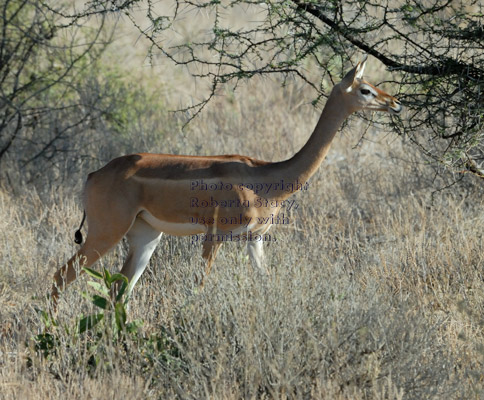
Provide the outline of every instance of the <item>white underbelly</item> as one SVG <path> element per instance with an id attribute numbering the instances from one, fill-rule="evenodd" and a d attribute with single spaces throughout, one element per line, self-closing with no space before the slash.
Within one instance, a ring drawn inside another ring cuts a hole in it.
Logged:
<path id="1" fill-rule="evenodd" d="M 164 233 L 177 236 L 185 236 L 210 233 L 219 233 L 221 232 L 214 227 L 195 223 L 174 223 L 161 220 L 153 216 L 150 212 L 143 210 L 138 214 L 138 218 L 140 218 L 147 222 L 148 224 L 157 230 Z M 232 229 L 224 230 L 223 233 L 231 233 L 233 236 L 249 234 L 249 232 L 254 233 L 265 233 L 270 228 L 270 224 L 265 225 L 261 227 L 256 224 L 250 224 L 247 226 L 237 226 Z"/>
<path id="2" fill-rule="evenodd" d="M 167 234 L 178 236 L 185 236 L 199 234 L 207 232 L 207 226 L 199 224 L 189 223 L 176 223 L 164 221 L 157 218 L 147 211 L 143 210 L 138 214 L 138 218 L 141 218 L 154 228 L 158 230 Z"/>

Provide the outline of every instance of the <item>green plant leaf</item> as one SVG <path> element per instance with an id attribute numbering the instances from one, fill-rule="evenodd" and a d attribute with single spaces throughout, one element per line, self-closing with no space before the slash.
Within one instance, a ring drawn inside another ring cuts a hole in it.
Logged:
<path id="1" fill-rule="evenodd" d="M 92 303 L 98 307 L 99 307 L 105 310 L 109 308 L 110 306 L 110 302 L 107 298 L 97 295 L 93 295 L 92 298 Z"/>
<path id="2" fill-rule="evenodd" d="M 83 333 L 87 330 L 91 329 L 101 321 L 104 317 L 104 313 L 99 313 L 97 314 L 93 314 L 83 318 L 79 321 L 79 333 Z"/>
<path id="3" fill-rule="evenodd" d="M 34 336 L 35 349 L 38 351 L 42 351 L 45 357 L 51 353 L 54 353 L 56 348 L 59 344 L 59 340 L 53 335 L 49 333 L 44 333 Z"/>
<path id="4" fill-rule="evenodd" d="M 110 289 L 111 289 L 112 281 L 111 274 L 105 267 L 104 269 L 104 282 L 107 288 Z"/>
<path id="5" fill-rule="evenodd" d="M 129 283 L 128 278 L 124 275 L 120 273 L 116 273 L 112 275 L 111 274 L 110 280 L 111 278 L 111 283 L 113 283 L 119 280 L 124 282 Z"/>
<path id="6" fill-rule="evenodd" d="M 97 279 L 103 279 L 103 275 L 100 273 L 99 272 L 87 267 L 83 267 L 83 270 L 89 275 Z"/>
<path id="7" fill-rule="evenodd" d="M 124 281 L 120 288 L 116 296 L 116 302 L 120 302 L 120 301 L 126 290 L 128 286 L 127 280 L 125 281 Z"/>
<path id="8" fill-rule="evenodd" d="M 119 331 L 121 331 L 125 328 L 127 316 L 126 311 L 124 304 L 120 303 L 116 303 L 115 308 L 115 317 L 116 325 Z"/>

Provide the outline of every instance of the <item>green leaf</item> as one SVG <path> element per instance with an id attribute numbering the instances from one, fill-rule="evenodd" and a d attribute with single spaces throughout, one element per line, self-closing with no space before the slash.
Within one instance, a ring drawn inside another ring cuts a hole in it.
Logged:
<path id="1" fill-rule="evenodd" d="M 119 331 L 123 330 L 126 324 L 127 314 L 126 315 L 126 310 L 124 304 L 120 303 L 116 303 L 115 308 L 115 317 L 116 325 Z"/>
<path id="2" fill-rule="evenodd" d="M 97 279 L 103 279 L 103 275 L 100 273 L 92 269 L 87 267 L 83 267 L 83 270 L 89 275 Z"/>
<path id="3" fill-rule="evenodd" d="M 105 310 L 109 308 L 110 306 L 110 301 L 104 297 L 102 297 L 98 295 L 93 295 L 92 298 L 92 303 L 98 307 L 99 307 Z"/>
<path id="4" fill-rule="evenodd" d="M 79 322 L 79 333 L 83 333 L 87 330 L 91 329 L 96 325 L 104 318 L 104 314 L 102 313 L 98 313 L 100 314 L 95 314 L 82 318 Z"/>
<path id="5" fill-rule="evenodd" d="M 105 268 L 104 269 L 104 281 L 107 288 L 109 289 L 111 288 L 112 280 L 110 272 Z"/>
<path id="6" fill-rule="evenodd" d="M 127 277 L 124 275 L 120 273 L 116 273 L 112 275 L 110 279 L 111 279 L 111 283 L 113 283 L 119 280 L 127 283 L 129 282 Z"/>
<path id="7" fill-rule="evenodd" d="M 49 355 L 52 350 L 56 351 L 55 350 L 59 343 L 59 340 L 53 335 L 49 333 L 45 333 L 34 336 L 35 344 L 35 349 L 38 351 L 43 351 L 44 356 L 45 356 Z"/>
<path id="8" fill-rule="evenodd" d="M 128 284 L 126 280 L 121 286 L 116 296 L 116 302 L 120 302 L 120 301 L 126 290 L 128 286 Z"/>

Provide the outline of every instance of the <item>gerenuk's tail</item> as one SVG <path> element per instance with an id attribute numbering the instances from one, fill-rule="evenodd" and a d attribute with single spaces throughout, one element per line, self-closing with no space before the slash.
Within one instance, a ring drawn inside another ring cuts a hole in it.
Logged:
<path id="1" fill-rule="evenodd" d="M 75 232 L 75 236 L 74 240 L 76 244 L 81 244 L 83 241 L 83 237 L 81 231 L 81 229 L 85 221 L 86 216 L 86 212 L 84 210 L 83 216 L 79 229 Z"/>

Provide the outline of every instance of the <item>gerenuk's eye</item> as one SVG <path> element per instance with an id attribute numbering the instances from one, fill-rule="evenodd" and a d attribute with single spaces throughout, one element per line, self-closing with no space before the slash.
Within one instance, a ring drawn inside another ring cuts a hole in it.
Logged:
<path id="1" fill-rule="evenodd" d="M 371 93 L 370 90 L 366 89 L 360 89 L 361 94 L 366 95 L 367 95 Z"/>

